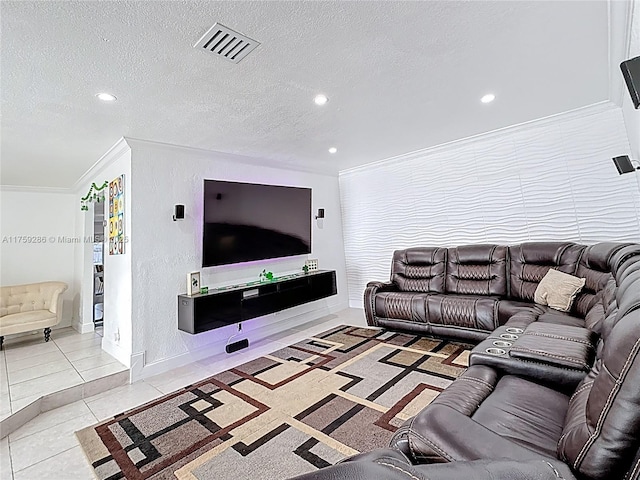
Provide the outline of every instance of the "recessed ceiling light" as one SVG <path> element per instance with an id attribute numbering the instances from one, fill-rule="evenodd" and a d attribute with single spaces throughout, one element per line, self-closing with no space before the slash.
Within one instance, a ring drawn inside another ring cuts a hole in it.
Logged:
<path id="1" fill-rule="evenodd" d="M 319 94 L 314 97 L 314 102 L 315 104 L 320 106 L 325 104 L 328 102 L 328 98 L 326 95 L 322 94 Z"/>
<path id="2" fill-rule="evenodd" d="M 99 99 L 106 102 L 112 102 L 116 100 L 116 98 L 114 95 L 107 93 L 99 93 L 95 96 Z"/>
<path id="3" fill-rule="evenodd" d="M 481 98 L 481 102 L 484 103 L 489 103 L 495 100 L 495 95 L 493 94 L 486 94 Z"/>
<path id="4" fill-rule="evenodd" d="M 337 149 L 336 147 L 332 147 L 328 149 L 329 153 L 333 154 L 337 153 Z"/>

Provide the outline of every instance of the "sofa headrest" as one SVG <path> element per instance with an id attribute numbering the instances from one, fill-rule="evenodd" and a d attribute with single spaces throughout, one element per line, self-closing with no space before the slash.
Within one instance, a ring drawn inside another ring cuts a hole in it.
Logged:
<path id="1" fill-rule="evenodd" d="M 530 301 L 534 301 L 534 294 L 538 284 L 552 267 L 562 272 L 574 275 L 582 252 L 586 247 L 569 242 L 531 242 L 509 247 L 510 261 L 510 290 L 512 298 Z"/>
<path id="2" fill-rule="evenodd" d="M 528 242 L 518 245 L 510 246 L 509 249 L 512 254 L 512 260 L 517 259 L 522 262 L 528 264 L 542 265 L 558 267 L 563 267 L 562 272 L 569 273 L 573 273 L 583 250 L 586 247 L 570 242 Z M 573 268 L 571 272 L 565 270 Z"/>
<path id="3" fill-rule="evenodd" d="M 609 266 L 612 273 L 616 278 L 623 274 L 626 269 L 633 264 L 640 261 L 640 244 L 630 244 L 617 251 L 611 258 Z"/>
<path id="4" fill-rule="evenodd" d="M 449 248 L 447 256 L 447 267 L 446 290 L 449 293 L 481 295 L 501 295 L 506 296 L 508 292 L 507 285 L 507 268 L 508 248 L 503 246 L 487 244 L 485 245 L 471 245 Z"/>
<path id="5" fill-rule="evenodd" d="M 586 247 L 580 259 L 575 275 L 586 280 L 584 288 L 579 292 L 573 305 L 572 311 L 577 312 L 579 316 L 585 317 L 591 309 L 597 302 L 596 294 L 603 290 L 608 281 L 614 277 L 610 272 L 610 262 L 613 255 L 629 244 L 606 242 Z"/>
<path id="6" fill-rule="evenodd" d="M 450 263 L 465 264 L 479 264 L 484 265 L 499 262 L 503 262 L 506 258 L 506 253 L 507 247 L 493 244 L 475 244 L 448 248 L 448 260 Z"/>
<path id="7" fill-rule="evenodd" d="M 602 242 L 586 247 L 580 260 L 580 264 L 585 266 L 590 269 L 602 272 L 611 272 L 611 267 L 610 263 L 613 257 L 624 248 L 634 244 L 628 243 Z"/>
<path id="8" fill-rule="evenodd" d="M 403 291 L 436 292 L 440 293 L 444 292 L 447 249 L 439 247 L 418 247 L 395 251 L 393 257 L 391 280 Z"/>

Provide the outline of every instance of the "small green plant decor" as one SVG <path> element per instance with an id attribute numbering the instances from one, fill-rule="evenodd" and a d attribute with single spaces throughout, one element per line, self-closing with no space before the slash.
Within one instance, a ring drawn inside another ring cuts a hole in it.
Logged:
<path id="1" fill-rule="evenodd" d="M 272 281 L 274 278 L 274 276 L 272 272 L 270 271 L 266 271 L 266 269 L 260 273 L 260 280 L 261 282 Z"/>

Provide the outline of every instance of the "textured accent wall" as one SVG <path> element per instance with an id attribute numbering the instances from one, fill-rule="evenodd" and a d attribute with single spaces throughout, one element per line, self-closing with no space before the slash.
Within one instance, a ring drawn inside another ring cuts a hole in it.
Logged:
<path id="1" fill-rule="evenodd" d="M 362 293 L 368 281 L 389 279 L 392 251 L 413 246 L 451 246 L 476 243 L 492 243 L 507 244 L 538 240 L 567 240 L 586 243 L 608 240 L 621 241 L 640 241 L 640 185 L 634 175 L 619 176 L 610 158 L 630 152 L 621 109 L 614 108 L 573 118 L 508 129 L 482 137 L 340 173 L 340 188 L 349 297 L 351 307 L 362 307 Z"/>

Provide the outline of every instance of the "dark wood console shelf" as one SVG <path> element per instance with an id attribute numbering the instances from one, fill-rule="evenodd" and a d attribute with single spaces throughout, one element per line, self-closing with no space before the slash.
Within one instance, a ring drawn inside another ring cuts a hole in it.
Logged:
<path id="1" fill-rule="evenodd" d="M 235 286 L 210 289 L 208 294 L 178 295 L 178 328 L 183 331 L 195 334 L 237 323 L 253 318 L 269 314 L 337 294 L 336 271 L 317 271 L 304 274 L 284 276 L 267 282 L 256 282 Z"/>

